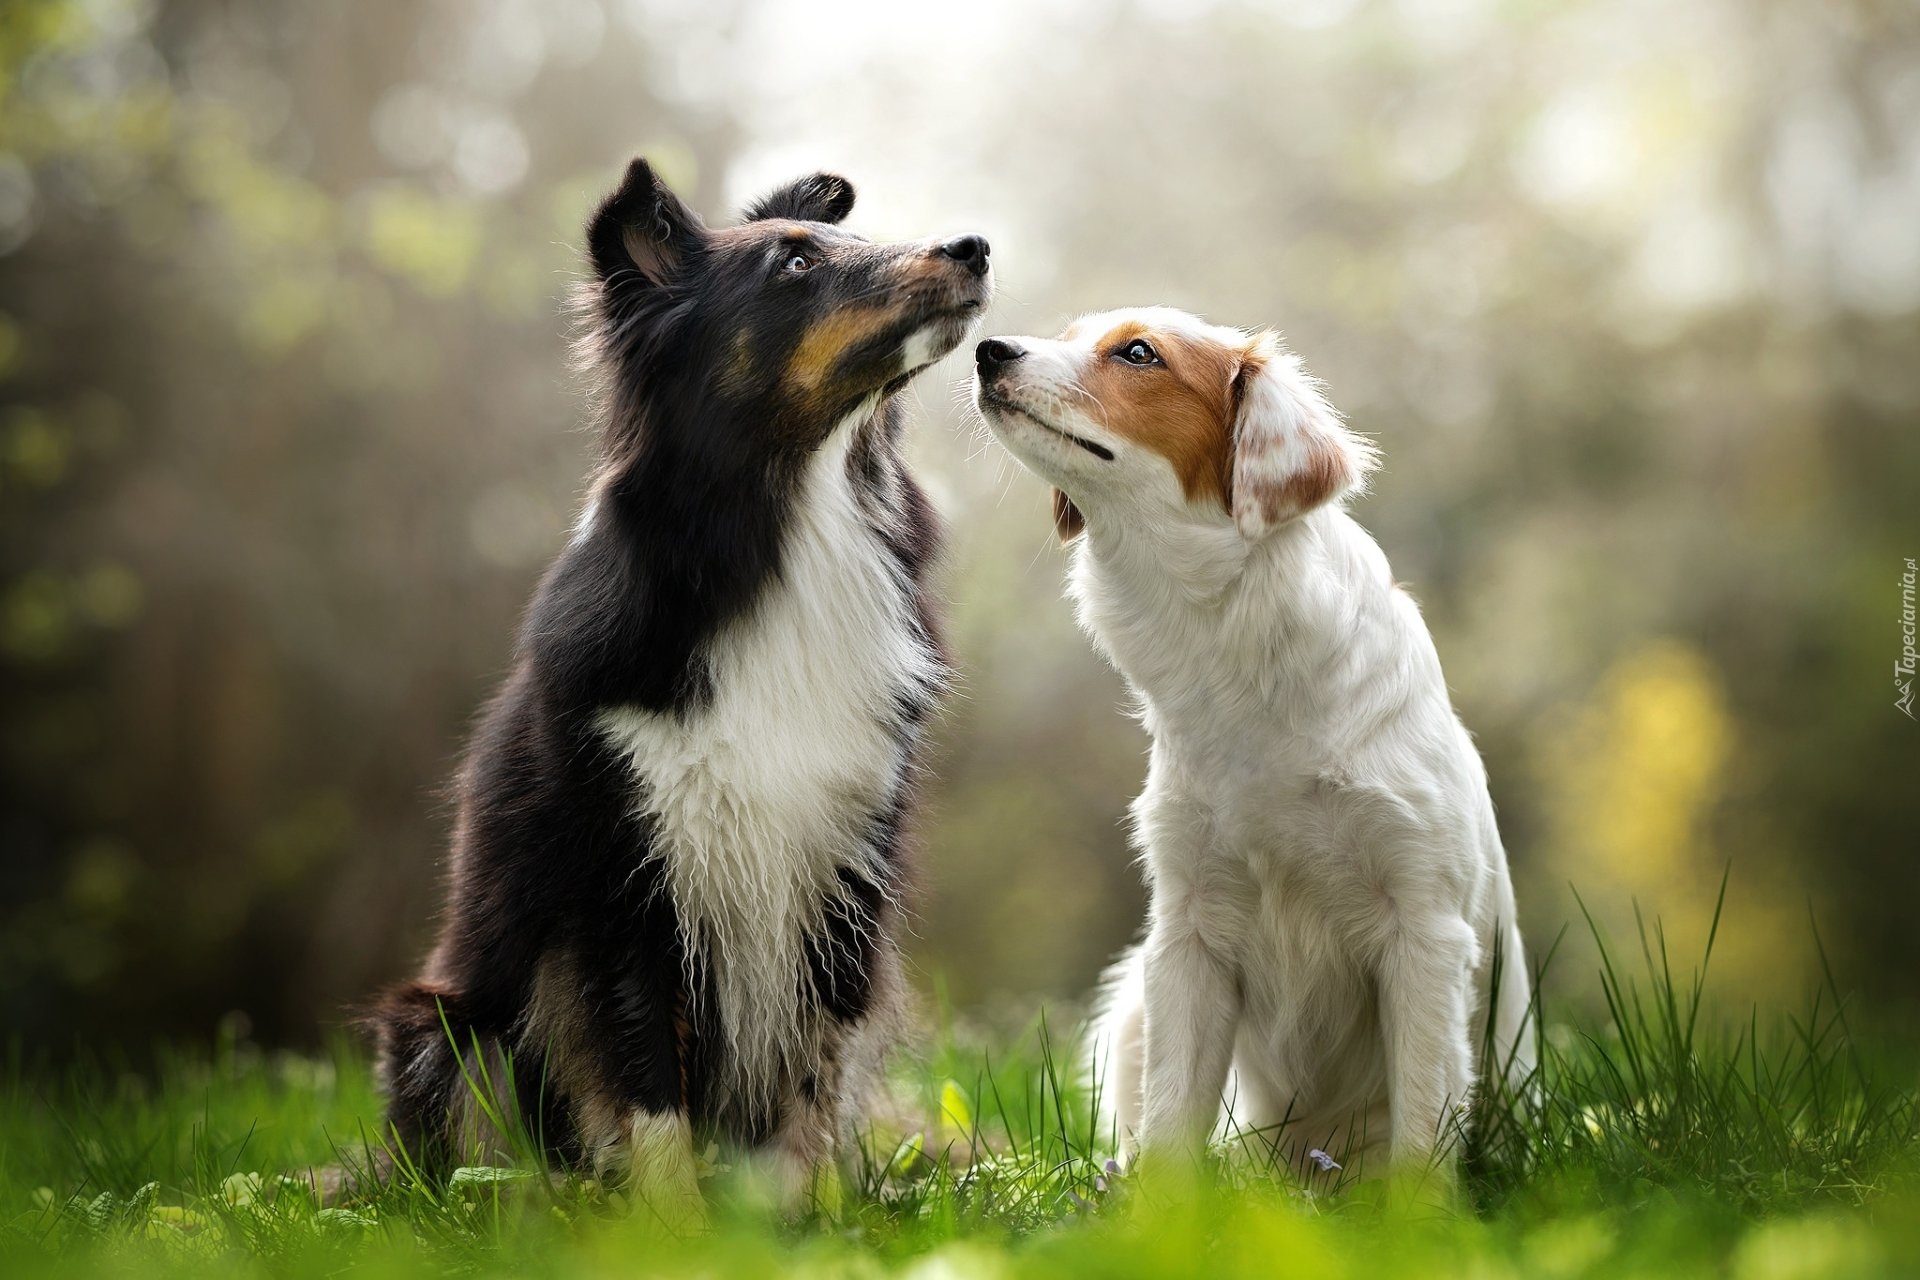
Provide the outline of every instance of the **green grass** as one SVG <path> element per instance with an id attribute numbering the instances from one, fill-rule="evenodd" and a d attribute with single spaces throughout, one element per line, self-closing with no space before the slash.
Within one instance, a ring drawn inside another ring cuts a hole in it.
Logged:
<path id="1" fill-rule="evenodd" d="M 1829 982 L 1799 1017 L 1717 1017 L 1696 974 L 1675 976 L 1657 929 L 1642 934 L 1632 977 L 1604 946 L 1599 981 L 1607 1015 L 1586 1021 L 1545 1012 L 1539 1074 L 1504 1105 L 1479 1107 L 1457 1191 L 1433 1182 L 1384 1185 L 1330 1169 L 1306 1185 L 1276 1166 L 1262 1134 L 1227 1144 L 1210 1167 L 1114 1176 L 1090 1091 L 1073 1078 L 1065 1042 L 1040 1019 L 1023 1033 L 996 1037 L 944 1028 L 923 1058 L 900 1065 L 890 1103 L 841 1176 L 821 1183 L 803 1220 L 776 1222 L 741 1175 L 716 1163 L 708 1185 L 716 1204 L 708 1231 L 691 1239 L 666 1238 L 610 1188 L 533 1169 L 465 1171 L 444 1187 L 403 1175 L 345 1207 L 322 1208 L 291 1172 L 333 1164 L 377 1141 L 378 1107 L 362 1052 L 344 1043 L 320 1058 L 268 1054 L 229 1036 L 208 1053 L 169 1054 L 141 1073 L 101 1063 L 56 1072 L 13 1061 L 0 1098 L 0 1274 L 327 1276 L 334 1274 L 1108 1276 L 1537 1276 L 1706 1274 L 1774 1278 L 1920 1274 L 1920 1120 L 1913 1059 L 1855 1033 Z"/>

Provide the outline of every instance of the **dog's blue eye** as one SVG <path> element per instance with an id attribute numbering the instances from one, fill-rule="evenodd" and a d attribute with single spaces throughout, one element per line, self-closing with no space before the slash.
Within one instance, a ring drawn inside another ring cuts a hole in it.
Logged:
<path id="1" fill-rule="evenodd" d="M 786 260 L 783 270 L 788 273 L 799 274 L 811 269 L 814 264 L 813 260 L 804 253 L 795 253 Z"/>
<path id="2" fill-rule="evenodd" d="M 1158 363 L 1159 358 L 1154 348 L 1144 340 L 1136 339 L 1120 350 L 1119 356 L 1128 363 L 1142 366 Z"/>

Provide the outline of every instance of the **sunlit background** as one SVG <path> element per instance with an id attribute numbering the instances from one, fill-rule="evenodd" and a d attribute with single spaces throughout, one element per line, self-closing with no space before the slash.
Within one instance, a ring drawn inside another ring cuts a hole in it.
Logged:
<path id="1" fill-rule="evenodd" d="M 447 778 L 472 711 L 507 667 L 517 613 L 573 516 L 590 450 L 561 311 L 586 210 L 640 151 L 716 222 L 775 181 L 828 166 L 861 189 L 852 227 L 877 239 L 977 229 L 991 237 L 1002 292 L 989 331 L 1052 333 L 1077 310 L 1162 302 L 1284 332 L 1388 464 L 1357 511 L 1428 612 L 1459 706 L 1485 752 L 1536 951 L 1586 902 L 1630 940 L 1633 902 L 1666 923 L 1677 965 L 1697 957 L 1723 869 L 1733 867 L 1717 973 L 1741 997 L 1797 1001 L 1818 969 L 1813 921 L 1843 982 L 1888 1011 L 1920 1001 L 1920 726 L 1895 709 L 1901 574 L 1920 537 L 1920 11 L 1900 0 L 1302 0 L 1292 3 L 682 4 L 643 0 L 5 1 L 0 31 L 0 1025 L 32 1046 L 199 1036 L 237 1009 L 264 1041 L 309 1043 L 418 958 L 436 909 Z M 914 454 L 952 527 L 947 582 L 964 687 L 942 726 L 916 960 L 962 1010 L 1005 1017 L 1078 995 L 1137 924 L 1142 900 L 1120 820 L 1145 766 L 1121 689 L 1073 629 L 1041 489 L 980 440 L 956 391 L 968 366 L 955 357 L 918 383 Z M 1554 979 L 1577 994 L 1591 956 L 1568 946 Z"/>

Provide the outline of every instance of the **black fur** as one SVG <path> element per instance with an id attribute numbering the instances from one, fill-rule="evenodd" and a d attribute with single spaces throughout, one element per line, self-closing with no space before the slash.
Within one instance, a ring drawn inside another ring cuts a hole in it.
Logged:
<path id="1" fill-rule="evenodd" d="M 548 571 L 524 620 L 515 671 L 481 718 L 460 774 L 446 918 L 423 977 L 392 990 L 372 1016 L 393 1133 L 430 1168 L 464 1156 L 462 1065 L 511 1054 L 522 1122 L 562 1160 L 592 1155 L 589 1115 L 682 1112 L 698 1130 L 749 1146 L 770 1139 L 797 1105 L 845 1110 L 832 1034 L 815 1061 L 797 1047 L 761 1103 L 718 1087 L 731 1048 L 720 1034 L 711 982 L 668 890 L 660 859 L 671 856 L 644 815 L 646 784 L 595 726 L 606 708 L 633 708 L 691 725 L 716 696 L 705 647 L 724 626 L 749 614 L 782 572 L 783 544 L 807 462 L 834 430 L 856 431 L 846 473 L 876 540 L 895 560 L 918 643 L 943 658 L 925 578 L 937 544 L 936 518 L 899 458 L 902 413 L 890 397 L 912 374 L 901 354 L 909 335 L 930 329 L 946 349 L 959 341 L 988 296 L 983 257 L 972 266 L 934 242 L 875 246 L 836 228 L 853 204 L 852 186 L 832 174 L 807 176 L 756 203 L 741 226 L 711 231 L 638 159 L 588 224 L 583 353 L 604 384 L 603 461 L 593 485 L 594 519 Z M 873 1016 L 877 989 L 896 989 L 898 902 L 906 887 L 912 774 L 905 770 L 892 796 L 846 825 L 869 833 L 877 876 L 846 869 L 794 974 L 794 998 L 844 1029 Z M 910 757 L 935 693 L 915 686 L 894 695 L 891 727 Z M 566 1017 L 540 1006 L 541 973 L 565 975 Z"/>

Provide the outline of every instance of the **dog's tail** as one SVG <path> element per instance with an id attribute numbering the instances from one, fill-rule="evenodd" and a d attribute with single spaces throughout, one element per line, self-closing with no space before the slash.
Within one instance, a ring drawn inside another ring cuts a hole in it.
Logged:
<path id="1" fill-rule="evenodd" d="M 1101 978 L 1093 1009 L 1089 1068 L 1092 1086 L 1097 1092 L 1102 1137 L 1110 1137 L 1122 1153 L 1132 1152 L 1140 1125 L 1143 1102 L 1144 954 L 1138 943 L 1119 954 Z"/>

